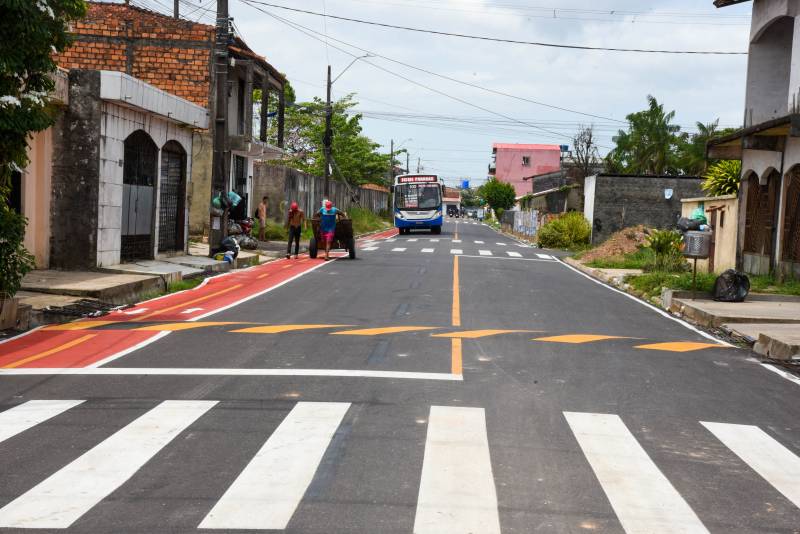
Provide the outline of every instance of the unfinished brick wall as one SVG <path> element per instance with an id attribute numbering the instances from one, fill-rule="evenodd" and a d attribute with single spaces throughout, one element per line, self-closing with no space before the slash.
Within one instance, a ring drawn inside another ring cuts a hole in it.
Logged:
<path id="1" fill-rule="evenodd" d="M 88 69 L 121 71 L 143 80 L 161 89 L 205 107 L 210 107 L 211 65 L 214 36 L 214 27 L 171 17 L 124 4 L 96 2 L 90 2 L 86 18 L 72 26 L 74 44 L 57 58 L 60 67 L 67 69 Z"/>

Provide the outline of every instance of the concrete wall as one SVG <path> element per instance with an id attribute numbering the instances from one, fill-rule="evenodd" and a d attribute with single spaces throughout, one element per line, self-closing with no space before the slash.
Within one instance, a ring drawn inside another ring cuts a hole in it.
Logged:
<path id="1" fill-rule="evenodd" d="M 309 216 L 319 209 L 323 199 L 324 181 L 321 177 L 317 177 L 286 167 L 257 162 L 254 167 L 252 196 L 255 206 L 265 194 L 269 197 L 268 218 L 282 222 L 288 203 L 295 201 Z M 370 189 L 354 188 L 352 192 L 341 182 L 330 181 L 331 199 L 337 207 L 346 210 L 355 204 L 353 194 L 359 197 L 361 206 L 375 212 L 386 211 L 388 203 L 388 193 Z"/>
<path id="2" fill-rule="evenodd" d="M 714 250 L 713 272 L 720 273 L 727 269 L 732 269 L 736 267 L 736 248 L 738 229 L 738 209 L 739 203 L 736 195 L 728 195 L 719 197 L 705 197 L 686 199 L 682 199 L 682 217 L 689 217 L 696 208 L 702 207 L 713 230 Z M 698 269 L 705 272 L 712 272 L 708 269 L 710 265 L 707 260 L 698 260 Z"/>
<path id="3" fill-rule="evenodd" d="M 681 198 L 702 197 L 701 179 L 693 177 L 608 175 L 600 174 L 594 177 L 594 192 L 590 195 L 589 183 L 591 177 L 587 179 L 586 206 L 593 206 L 592 212 L 585 215 L 592 224 L 592 244 L 596 245 L 602 242 L 615 232 L 627 227 L 641 224 L 656 228 L 675 228 L 681 213 Z M 670 199 L 665 198 L 665 192 L 668 188 L 673 191 Z"/>
<path id="4" fill-rule="evenodd" d="M 102 105 L 99 192 L 99 202 L 97 267 L 104 267 L 120 264 L 123 184 L 123 166 L 119 164 L 124 158 L 124 140 L 136 130 L 143 130 L 152 138 L 159 150 L 169 141 L 177 141 L 187 153 L 186 179 L 191 176 L 192 132 L 165 119 L 144 111 L 140 111 L 110 103 L 105 101 Z M 153 243 L 153 257 L 158 254 L 161 161 L 160 152 L 157 158 L 157 177 L 155 195 L 155 210 Z M 187 213 L 178 215 L 184 219 L 184 236 L 186 235 Z"/>
<path id="5" fill-rule="evenodd" d="M 745 111 L 745 127 L 786 115 L 790 106 L 790 77 L 792 57 L 794 26 L 794 19 L 789 16 L 772 19 L 768 24 L 750 45 L 749 53 Z"/>
<path id="6" fill-rule="evenodd" d="M 212 163 L 213 155 L 213 140 L 210 131 L 195 131 L 193 135 L 192 150 L 192 168 L 190 184 L 188 188 L 189 232 L 193 235 L 201 235 L 207 232 L 209 224 L 209 210 L 211 195 Z"/>
<path id="7" fill-rule="evenodd" d="M 51 208 L 50 267 L 57 269 L 88 269 L 97 266 L 97 260 L 100 142 L 101 102 L 99 98 L 100 90 L 100 71 L 71 71 L 69 77 L 69 108 L 54 127 Z"/>
<path id="8" fill-rule="evenodd" d="M 29 141 L 28 152 L 29 164 L 23 175 L 22 198 L 22 213 L 28 220 L 24 242 L 25 248 L 34 255 L 37 268 L 41 269 L 49 267 L 50 251 L 50 221 L 51 205 L 54 127 L 35 133 Z"/>

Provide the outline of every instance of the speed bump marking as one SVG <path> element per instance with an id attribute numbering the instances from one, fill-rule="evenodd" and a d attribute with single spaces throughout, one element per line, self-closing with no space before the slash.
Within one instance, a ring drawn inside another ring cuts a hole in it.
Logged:
<path id="1" fill-rule="evenodd" d="M 564 335 L 543 337 L 532 339 L 536 341 L 554 342 L 561 343 L 578 344 L 611 339 L 631 339 L 624 336 L 597 335 L 589 334 L 573 334 L 571 335 Z"/>
<path id="2" fill-rule="evenodd" d="M 436 334 L 432 334 L 431 337 L 442 338 L 474 339 L 497 335 L 503 334 L 520 333 L 530 333 L 535 331 L 529 330 L 516 330 L 494 329 L 484 329 L 482 330 L 460 331 Z"/>
<path id="3" fill-rule="evenodd" d="M 252 327 L 234 330 L 231 332 L 238 333 L 269 334 L 275 334 L 294 331 L 315 329 L 334 328 L 346 327 L 351 325 L 310 324 L 298 324 L 294 325 L 272 325 Z"/>
<path id="4" fill-rule="evenodd" d="M 394 327 L 372 328 L 365 329 L 347 330 L 335 332 L 332 332 L 331 335 L 346 335 L 369 336 L 374 336 L 386 334 L 409 332 L 431 330 L 439 328 L 440 327 L 414 326 L 398 326 Z"/>
<path id="5" fill-rule="evenodd" d="M 663 342 L 665 343 L 660 343 L 640 345 L 635 347 L 639 349 L 654 350 L 674 352 L 687 352 L 699 350 L 706 348 L 724 348 L 724 345 L 713 343 L 691 342 Z"/>

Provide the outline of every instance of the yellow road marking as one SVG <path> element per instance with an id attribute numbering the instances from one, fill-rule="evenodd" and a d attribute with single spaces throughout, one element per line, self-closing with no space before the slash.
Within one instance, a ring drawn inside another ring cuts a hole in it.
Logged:
<path id="1" fill-rule="evenodd" d="M 451 373 L 455 375 L 462 375 L 463 371 L 462 344 L 462 338 L 451 338 Z"/>
<path id="2" fill-rule="evenodd" d="M 712 343 L 690 342 L 663 342 L 665 343 L 659 343 L 641 345 L 634 347 L 640 349 L 676 352 L 688 352 L 708 348 L 724 348 L 723 345 Z"/>
<path id="3" fill-rule="evenodd" d="M 215 326 L 238 324 L 243 324 L 238 322 L 175 322 L 171 323 L 167 323 L 152 325 L 136 328 L 135 331 L 176 331 Z"/>
<path id="4" fill-rule="evenodd" d="M 92 338 L 96 337 L 97 334 L 88 334 L 53 348 L 5 365 L 4 368 L 15 368 L 25 364 L 45 357 L 80 344 Z"/>
<path id="5" fill-rule="evenodd" d="M 104 321 L 102 320 L 94 321 L 88 320 L 90 321 L 80 321 L 44 327 L 44 330 L 53 331 L 66 331 L 83 330 L 115 323 L 116 321 Z"/>
<path id="6" fill-rule="evenodd" d="M 299 324 L 295 325 L 274 325 L 262 326 L 233 330 L 234 333 L 241 333 L 274 334 L 300 330 L 332 328 L 347 327 L 352 325 L 305 324 Z"/>
<path id="7" fill-rule="evenodd" d="M 444 338 L 473 339 L 480 338 L 502 334 L 517 333 L 531 333 L 536 331 L 530 330 L 516 330 L 494 329 L 484 329 L 482 330 L 461 331 L 435 334 L 431 334 L 431 337 Z"/>
<path id="8" fill-rule="evenodd" d="M 244 284 L 238 284 L 227 288 L 201 297 L 166 308 L 154 311 L 152 313 L 137 317 L 132 321 L 142 321 L 148 318 L 171 311 L 176 309 L 188 307 L 190 305 L 207 300 L 225 293 L 241 288 Z"/>
<path id="9" fill-rule="evenodd" d="M 584 334 L 574 334 L 572 335 L 564 335 L 535 338 L 534 341 L 540 341 L 564 343 L 577 344 L 610 339 L 631 339 L 623 336 L 598 335 Z"/>
<path id="10" fill-rule="evenodd" d="M 264 273 L 266 274 L 262 274 L 258 276 L 257 275 L 257 279 L 261 279 L 266 277 L 270 275 L 272 273 Z"/>
<path id="11" fill-rule="evenodd" d="M 453 278 L 453 286 L 452 309 L 452 326 L 461 326 L 460 303 L 459 274 L 459 257 L 454 255 Z"/>
<path id="12" fill-rule="evenodd" d="M 437 329 L 439 327 L 417 326 L 398 326 L 394 327 L 372 328 L 364 329 L 348 330 L 331 333 L 331 335 L 347 335 L 370 336 L 375 336 L 384 334 L 401 333 L 406 332 L 421 331 Z"/>

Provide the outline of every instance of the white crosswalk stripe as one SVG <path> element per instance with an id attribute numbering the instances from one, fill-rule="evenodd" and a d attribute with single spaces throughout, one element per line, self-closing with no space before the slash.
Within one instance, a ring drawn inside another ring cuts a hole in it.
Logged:
<path id="1" fill-rule="evenodd" d="M 461 534 L 472 533 L 491 534 L 500 533 L 497 499 L 490 458 L 484 410 L 478 408 L 431 406 L 414 527 L 414 534 Z"/>
<path id="2" fill-rule="evenodd" d="M 179 434 L 192 435 L 191 428 L 217 401 L 163 401 L 53 473 L 37 476 L 20 495 L 7 495 L 11 501 L 0 509 L 0 528 L 67 529 L 139 472 L 153 468 L 152 458 L 169 447 Z M 325 454 L 352 405 L 345 402 L 297 402 L 238 474 L 230 475 L 226 489 L 215 503 L 209 503 L 198 529 L 284 530 L 298 513 Z M 429 411 L 422 463 L 407 467 L 420 475 L 413 531 L 419 534 L 500 533 L 500 523 L 496 488 L 503 481 L 494 479 L 484 408 L 433 405 Z M 636 439 L 619 416 L 611 414 L 564 412 L 565 423 L 571 430 L 586 461 L 578 463 L 593 472 L 626 534 L 708 533 L 695 511 L 690 507 L 661 469 Z M 800 457 L 757 426 L 709 422 L 698 422 L 745 464 L 774 488 L 776 497 L 780 494 L 800 508 Z M 86 401 L 80 400 L 31 400 L 0 412 L 0 444 L 11 447 L 10 439 L 56 418 Z M 746 469 L 730 470 L 728 461 L 726 471 L 742 475 L 744 485 L 748 480 Z M 159 495 L 171 507 L 182 501 Z M 90 418 L 95 410 L 81 410 L 77 413 Z M 573 451 L 566 451 L 573 462 Z M 380 477 L 380 473 L 362 475 Z"/>
<path id="3" fill-rule="evenodd" d="M 431 248 L 424 248 L 420 251 L 423 253 L 433 253 L 435 249 Z"/>
<path id="4" fill-rule="evenodd" d="M 0 509 L 0 527 L 35 528 L 67 528 L 104 498 L 125 482 L 160 450 L 186 428 L 215 405 L 216 401 L 174 401 L 163 402 L 111 436 L 30 490 Z"/>
<path id="5" fill-rule="evenodd" d="M 491 251 L 487 250 L 479 250 L 479 255 L 484 256 L 491 256 L 493 255 Z"/>
<path id="6" fill-rule="evenodd" d="M 451 249 L 449 253 L 459 255 L 463 254 L 463 250 L 461 249 Z"/>
<path id="7" fill-rule="evenodd" d="M 429 242 L 439 242 L 439 239 L 437 239 L 431 238 L 433 239 L 429 239 Z"/>
<path id="8" fill-rule="evenodd" d="M 361 250 L 366 251 L 374 251 L 379 249 L 379 247 L 366 247 L 361 249 Z"/>
<path id="9" fill-rule="evenodd" d="M 404 252 L 408 249 L 401 247 L 397 247 L 392 249 L 392 252 Z"/>
<path id="10" fill-rule="evenodd" d="M 85 401 L 79 400 L 31 400 L 0 413 L 0 443 L 16 435 L 72 408 Z"/>
<path id="11" fill-rule="evenodd" d="M 459 239 L 454 239 L 453 238 L 452 243 L 460 243 L 463 241 Z"/>
<path id="12" fill-rule="evenodd" d="M 476 244 L 484 244 L 484 241 L 477 240 L 473 242 Z"/>
<path id="13" fill-rule="evenodd" d="M 758 427 L 746 425 L 704 422 L 700 423 L 716 436 L 721 442 L 738 456 L 756 472 L 798 507 L 800 507 L 800 459 Z"/>
<path id="14" fill-rule="evenodd" d="M 536 256 L 541 259 L 554 259 L 553 256 L 550 255 L 537 253 Z"/>
<path id="15" fill-rule="evenodd" d="M 708 534 L 707 530 L 686 502 L 653 462 L 617 415 L 603 414 L 564 412 L 566 419 L 627 534 L 668 534 L 678 532 L 692 534 Z"/>
<path id="16" fill-rule="evenodd" d="M 412 238 L 414 239 L 407 239 L 406 242 L 416 242 L 419 240 L 416 238 Z"/>
<path id="17" fill-rule="evenodd" d="M 507 243 L 501 242 L 496 242 L 495 244 L 499 246 L 507 246 Z"/>
<path id="18" fill-rule="evenodd" d="M 205 518 L 198 527 L 204 529 L 285 529 L 305 493 L 334 434 L 350 406 L 348 403 L 299 402 L 292 410 Z"/>
<path id="19" fill-rule="evenodd" d="M 514 257 L 519 258 L 523 256 L 519 253 L 514 251 L 506 251 L 506 254 L 511 257 Z"/>

